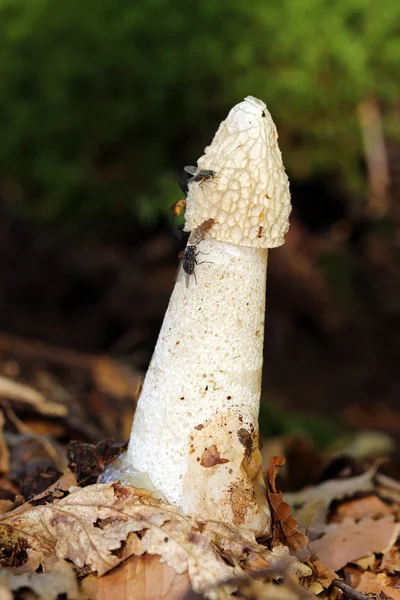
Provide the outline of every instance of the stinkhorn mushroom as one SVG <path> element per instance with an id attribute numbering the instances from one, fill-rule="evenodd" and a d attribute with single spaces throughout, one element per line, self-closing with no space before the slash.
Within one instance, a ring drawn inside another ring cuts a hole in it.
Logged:
<path id="1" fill-rule="evenodd" d="M 291 208 L 289 184 L 277 142 L 277 131 L 265 104 L 256 98 L 249 97 L 233 108 L 198 162 L 198 172 L 214 173 L 206 178 L 192 177 L 187 198 L 185 231 L 193 231 L 207 221 L 208 230 L 194 246 L 196 280 L 181 271 L 176 282 L 137 406 L 125 463 L 128 468 L 141 473 L 166 500 L 186 513 L 224 521 L 260 535 L 269 535 L 270 515 L 266 498 L 259 445 L 258 420 L 261 386 L 268 249 L 283 244 Z"/>

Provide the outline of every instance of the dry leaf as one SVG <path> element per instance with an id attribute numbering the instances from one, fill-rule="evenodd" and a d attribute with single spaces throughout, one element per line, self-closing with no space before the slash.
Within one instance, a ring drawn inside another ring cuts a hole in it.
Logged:
<path id="1" fill-rule="evenodd" d="M 371 495 L 361 498 L 353 499 L 344 502 L 336 507 L 334 515 L 330 520 L 333 522 L 341 522 L 346 518 L 351 518 L 357 521 L 366 517 L 377 518 L 394 513 L 391 507 L 386 504 L 379 498 L 375 495 Z"/>
<path id="2" fill-rule="evenodd" d="M 381 563 L 378 570 L 381 571 L 386 570 L 389 574 L 393 574 L 400 571 L 400 551 L 398 547 L 394 547 L 388 552 L 383 556 Z"/>
<path id="3" fill-rule="evenodd" d="M 367 518 L 356 523 L 352 522 L 345 522 L 341 525 L 332 529 L 321 538 L 311 543 L 309 548 L 316 554 L 323 564 L 334 571 L 341 569 L 350 562 L 368 556 L 373 553 L 383 553 L 392 547 L 396 540 L 400 530 L 400 524 L 394 523 L 394 516 L 390 515 L 377 520 Z"/>
<path id="4" fill-rule="evenodd" d="M 222 464 L 229 462 L 229 460 L 221 457 L 216 445 L 214 444 L 208 448 L 206 448 L 201 457 L 200 465 L 207 468 Z"/>
<path id="5" fill-rule="evenodd" d="M 0 474 L 6 474 L 9 472 L 10 462 L 9 464 L 10 454 L 8 448 L 3 436 L 3 429 L 5 422 L 4 415 L 2 411 L 0 411 Z"/>
<path id="6" fill-rule="evenodd" d="M 374 553 L 370 555 L 353 561 L 355 565 L 359 566 L 363 571 L 367 570 L 373 567 L 375 567 L 374 566 L 376 562 L 376 557 Z"/>
<path id="7" fill-rule="evenodd" d="M 44 415 L 55 416 L 64 416 L 67 412 L 67 408 L 60 404 L 49 401 L 38 391 L 26 385 L 21 384 L 14 381 L 1 375 L 0 376 L 0 396 L 6 399 L 24 403 L 29 405 Z"/>
<path id="8" fill-rule="evenodd" d="M 338 575 L 334 572 L 328 568 L 317 558 L 312 561 L 315 573 L 314 574 L 316 581 L 322 585 L 325 589 L 329 588 L 331 584 L 334 579 L 338 579 Z"/>
<path id="9" fill-rule="evenodd" d="M 313 487 L 307 488 L 298 492 L 285 494 L 285 498 L 292 508 L 298 507 L 309 503 L 324 502 L 325 506 L 329 506 L 333 500 L 339 500 L 354 495 L 355 493 L 369 491 L 373 489 L 373 478 L 377 467 L 373 467 L 361 475 L 349 478 L 337 480 L 329 480 Z"/>
<path id="10" fill-rule="evenodd" d="M 267 494 L 271 509 L 273 545 L 281 543 L 295 550 L 306 548 L 308 544 L 308 538 L 298 530 L 298 524 L 296 520 L 292 515 L 290 506 L 283 499 L 282 493 L 276 491 L 276 478 L 279 467 L 285 464 L 286 460 L 282 457 L 272 457 L 270 460 L 270 466 L 267 473 Z"/>
<path id="11" fill-rule="evenodd" d="M 27 553 L 29 563 L 35 566 L 40 563 L 45 567 L 55 559 L 67 559 L 80 568 L 103 575 L 115 567 L 131 555 L 156 554 L 178 573 L 188 572 L 192 587 L 201 592 L 235 575 L 238 562 L 245 559 L 250 551 L 259 554 L 271 564 L 283 558 L 256 542 L 252 536 L 243 534 L 235 528 L 222 524 L 208 524 L 190 517 L 178 514 L 176 509 L 154 498 L 144 490 L 112 483 L 81 488 L 71 488 L 68 495 L 60 499 L 52 492 L 53 500 L 51 504 L 37 505 L 36 497 L 32 502 L 0 518 L 0 535 L 5 554 L 16 553 L 16 547 Z M 294 572 L 299 571 L 307 577 L 312 571 L 293 557 L 288 557 L 286 562 Z M 218 587 L 218 592 L 209 592 L 209 598 L 222 599 L 229 596 L 226 589 Z M 283 554 L 289 550 L 285 546 Z"/>
<path id="12" fill-rule="evenodd" d="M 383 498 L 387 498 L 399 504 L 400 502 L 400 482 L 382 473 L 376 473 L 376 490 Z"/>
<path id="13" fill-rule="evenodd" d="M 100 578 L 92 574 L 85 578 L 82 583 L 82 590 L 93 600 L 105 600 L 111 598 L 116 598 L 116 590 L 118 590 L 118 600 L 162 600 L 180 600 L 190 586 L 187 574 L 179 575 L 171 568 L 161 562 L 158 556 L 145 555 L 137 557 L 131 557 L 109 573 Z"/>
<path id="14" fill-rule="evenodd" d="M 362 574 L 359 568 L 355 568 L 357 567 L 350 565 L 348 565 L 343 569 L 345 581 L 353 588 L 357 588 L 358 585 Z"/>
<path id="15" fill-rule="evenodd" d="M 16 506 L 15 502 L 11 500 L 8 500 L 0 499 L 0 514 L 3 514 L 9 512 L 15 508 Z"/>
<path id="16" fill-rule="evenodd" d="M 372 594 L 378 596 L 382 593 L 393 600 L 400 600 L 400 589 L 396 589 L 392 587 L 390 577 L 383 573 L 376 574 L 369 572 L 364 572 L 361 577 L 357 590 L 358 591 L 367 594 Z"/>
<path id="17" fill-rule="evenodd" d="M 0 570 L 0 598 L 6 600 L 14 598 L 12 592 L 16 593 L 23 588 L 31 590 L 39 600 L 56 600 L 62 596 L 71 600 L 79 600 L 85 597 L 80 593 L 78 583 L 72 567 L 64 561 L 57 562 L 51 571 L 44 573 L 16 573 L 9 570 Z"/>

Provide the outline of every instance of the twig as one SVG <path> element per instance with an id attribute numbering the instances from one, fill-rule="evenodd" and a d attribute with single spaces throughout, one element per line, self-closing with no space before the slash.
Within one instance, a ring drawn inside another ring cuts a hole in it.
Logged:
<path id="1" fill-rule="evenodd" d="M 66 459 L 59 454 L 50 441 L 45 438 L 45 436 L 39 435 L 19 419 L 7 401 L 3 401 L 4 409 L 8 417 L 14 424 L 19 432 L 29 436 L 42 445 L 47 453 L 54 462 L 59 471 L 64 472 L 67 467 Z"/>
<path id="2" fill-rule="evenodd" d="M 331 585 L 332 585 L 342 590 L 345 595 L 352 600 L 370 600 L 371 596 L 366 595 L 356 590 L 347 584 L 342 581 L 338 579 L 334 579 Z"/>

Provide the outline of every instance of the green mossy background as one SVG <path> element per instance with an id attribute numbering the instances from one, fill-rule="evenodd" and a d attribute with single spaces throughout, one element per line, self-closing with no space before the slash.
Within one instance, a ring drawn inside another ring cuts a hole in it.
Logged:
<path id="1" fill-rule="evenodd" d="M 128 229 L 136 219 L 151 224 L 180 195 L 175 181 L 183 165 L 194 163 L 230 108 L 249 93 L 265 100 L 278 127 L 284 160 L 292 182 L 319 178 L 328 179 L 347 194 L 357 211 L 366 193 L 362 143 L 357 112 L 359 104 L 372 96 L 380 102 L 387 139 L 400 140 L 400 127 L 398 118 L 400 43 L 398 32 L 400 5 L 396 0 L 377 2 L 373 0 L 282 0 L 278 2 L 231 0 L 138 0 L 95 0 L 59 2 L 55 0 L 0 0 L 0 165 L 1 197 L 4 209 L 33 222 L 94 229 L 105 224 L 120 230 Z"/>

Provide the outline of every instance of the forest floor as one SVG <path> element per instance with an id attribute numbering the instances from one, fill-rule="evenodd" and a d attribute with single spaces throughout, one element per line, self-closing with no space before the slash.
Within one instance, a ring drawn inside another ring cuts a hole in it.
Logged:
<path id="1" fill-rule="evenodd" d="M 34 231 L 17 222 L 0 219 L 0 281 L 0 557 L 0 600 L 41 598 L 45 600 L 87 598 L 98 600 L 159 600 L 208 597 L 220 600 L 232 597 L 259 600 L 266 598 L 389 598 L 400 599 L 400 411 L 398 407 L 400 346 L 400 249 L 395 227 L 387 223 L 352 222 L 343 218 L 327 231 L 310 231 L 294 215 L 284 247 L 270 253 L 261 421 L 266 482 L 273 520 L 273 539 L 255 541 L 234 528 L 179 515 L 170 507 L 129 486 L 95 483 L 107 464 L 119 456 L 129 437 L 136 401 L 173 285 L 179 249 L 164 230 L 147 235 L 138 232 L 122 242 L 82 236 L 73 241 L 56 233 Z"/>
<path id="2" fill-rule="evenodd" d="M 171 507 L 134 488 L 117 484 L 96 485 L 97 477 L 126 447 L 142 374 L 106 355 L 83 354 L 3 335 L 0 339 L 0 514 L 0 599 L 42 598 L 46 600 L 86 598 L 119 599 L 238 598 L 261 600 L 265 598 L 351 598 L 358 600 L 368 597 L 400 599 L 400 484 L 395 436 L 361 431 L 350 442 L 347 436 L 322 452 L 303 434 L 281 435 L 264 440 L 263 450 L 266 482 L 273 520 L 272 539 L 256 541 L 234 528 L 177 514 Z"/>

